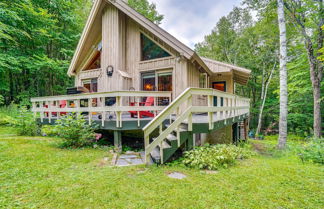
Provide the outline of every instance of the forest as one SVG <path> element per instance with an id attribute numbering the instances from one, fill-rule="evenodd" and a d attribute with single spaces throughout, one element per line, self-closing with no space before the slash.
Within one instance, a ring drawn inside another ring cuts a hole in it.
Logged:
<path id="1" fill-rule="evenodd" d="M 12 104 L 29 105 L 31 97 L 65 94 L 66 88 L 73 86 L 72 79 L 67 76 L 67 70 L 92 4 L 92 0 L 77 0 L 73 1 L 65 0 L 5 0 L 0 2 L 0 105 L 8 105 Z M 215 20 L 215 26 L 210 33 L 206 35 L 203 41 L 194 46 L 199 55 L 247 68 L 253 71 L 247 86 L 237 86 L 237 94 L 251 98 L 251 106 L 250 129 L 260 135 L 278 134 L 279 118 L 279 65 L 279 33 L 277 11 L 277 1 L 271 0 L 243 0 L 240 6 L 234 8 L 230 13 L 219 20 Z M 320 136 L 324 122 L 323 97 L 323 32 L 324 12 L 322 0 L 284 0 L 287 30 L 288 112 L 288 132 L 305 137 L 314 135 L 314 126 L 317 131 L 315 135 Z M 138 11 L 157 24 L 163 22 L 163 16 L 157 12 L 154 4 L 150 4 L 145 0 L 130 0 L 129 4 Z"/>

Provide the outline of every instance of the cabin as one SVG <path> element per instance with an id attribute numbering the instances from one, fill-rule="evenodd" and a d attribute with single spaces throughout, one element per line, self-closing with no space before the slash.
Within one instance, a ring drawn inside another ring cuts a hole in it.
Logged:
<path id="1" fill-rule="evenodd" d="M 32 98 L 33 112 L 42 124 L 55 124 L 56 120 L 65 114 L 72 113 L 82 114 L 89 122 L 98 124 L 100 128 L 113 131 L 115 147 L 121 148 L 123 135 L 127 131 L 136 130 L 143 133 L 145 156 L 146 163 L 166 163 L 178 149 L 188 150 L 206 143 L 231 143 L 246 139 L 248 128 L 248 123 L 250 100 L 235 94 L 237 86 L 247 85 L 251 70 L 202 57 L 164 30 L 134 10 L 124 0 L 95 0 L 91 11 L 67 73 L 75 79 L 75 87 L 68 89 L 66 95 Z"/>

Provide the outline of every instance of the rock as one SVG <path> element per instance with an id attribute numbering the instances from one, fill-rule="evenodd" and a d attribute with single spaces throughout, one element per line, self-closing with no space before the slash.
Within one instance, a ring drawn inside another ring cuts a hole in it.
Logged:
<path id="1" fill-rule="evenodd" d="M 168 177 L 176 179 L 183 179 L 187 177 L 187 176 L 181 173 L 177 172 L 173 172 L 173 173 L 168 174 Z"/>

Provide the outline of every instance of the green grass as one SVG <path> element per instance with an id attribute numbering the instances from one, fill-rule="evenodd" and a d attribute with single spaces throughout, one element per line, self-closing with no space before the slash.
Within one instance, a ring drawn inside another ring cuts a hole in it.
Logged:
<path id="1" fill-rule="evenodd" d="M 259 155 L 249 160 L 241 161 L 238 165 L 219 171 L 215 174 L 207 174 L 202 171 L 175 166 L 152 166 L 147 168 L 143 166 L 122 168 L 110 167 L 101 163 L 104 157 L 111 157 L 108 151 L 103 149 L 90 149 L 70 150 L 58 149 L 53 144 L 53 139 L 41 137 L 22 137 L 14 136 L 14 129 L 0 126 L 0 208 L 323 208 L 324 202 L 324 166 L 309 164 L 302 164 L 298 159 L 291 155 L 287 157 L 275 157 L 268 155 L 263 156 Z M 181 172 L 189 176 L 185 179 L 181 180 L 170 179 L 166 174 L 173 171 Z"/>

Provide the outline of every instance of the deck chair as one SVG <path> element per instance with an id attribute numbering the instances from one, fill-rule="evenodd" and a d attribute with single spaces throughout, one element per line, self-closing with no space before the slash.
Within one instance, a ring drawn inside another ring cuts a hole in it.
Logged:
<path id="1" fill-rule="evenodd" d="M 63 100 L 59 101 L 59 107 L 62 108 L 66 107 L 66 103 L 67 104 L 66 100 Z M 66 115 L 68 113 L 64 112 L 62 112 L 61 111 L 60 116 Z M 57 116 L 57 112 L 52 112 L 53 117 L 54 116 Z M 49 118 L 49 112 L 45 112 L 47 118 L 48 116 Z M 43 106 L 46 108 L 49 108 L 49 106 L 47 105 Z"/>
<path id="2" fill-rule="evenodd" d="M 140 112 L 134 111 L 129 111 L 129 114 L 130 112 L 132 118 L 135 118 L 135 116 L 140 118 L 147 117 L 154 117 L 154 114 L 152 112 L 148 111 L 138 111 Z M 145 102 L 139 102 L 139 106 L 153 106 L 154 104 L 154 97 L 147 97 Z M 130 106 L 135 106 L 136 103 L 131 101 Z M 139 112 L 139 117 L 138 115 Z"/>

